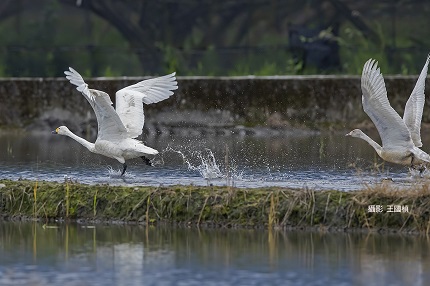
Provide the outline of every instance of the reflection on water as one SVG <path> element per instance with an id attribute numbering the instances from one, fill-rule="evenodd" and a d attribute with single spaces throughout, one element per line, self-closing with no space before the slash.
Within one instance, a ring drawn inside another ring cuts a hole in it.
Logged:
<path id="1" fill-rule="evenodd" d="M 87 227 L 80 225 L 61 225 L 43 228 L 41 224 L 1 222 L 0 227 L 0 285 L 106 285 L 204 285 L 253 285 L 430 285 L 430 243 L 429 238 L 411 236 L 368 234 L 353 234 L 341 233 L 331 234 L 300 232 L 284 232 L 256 230 L 215 230 L 146 228 L 138 226 L 101 226 Z"/>
<path id="2" fill-rule="evenodd" d="M 240 187 L 259 187 L 263 186 L 308 187 L 319 189 L 331 189 L 352 190 L 362 188 L 364 184 L 372 184 L 388 177 L 401 184 L 407 185 L 418 179 L 410 176 L 407 169 L 392 165 L 377 165 L 381 162 L 372 148 L 364 141 L 354 138 L 345 138 L 344 134 L 335 134 L 289 137 L 259 137 L 241 136 L 195 137 L 159 136 L 148 138 L 147 144 L 159 150 L 160 154 L 153 158 L 154 167 L 148 167 L 140 159 L 130 160 L 125 178 L 115 175 L 123 167 L 115 160 L 91 153 L 70 138 L 48 134 L 1 134 L 0 139 L 0 178 L 17 179 L 21 178 L 28 179 L 63 181 L 65 177 L 84 183 L 99 183 L 141 185 L 162 185 L 185 184 L 204 185 L 209 184 L 224 185 L 228 184 Z"/>

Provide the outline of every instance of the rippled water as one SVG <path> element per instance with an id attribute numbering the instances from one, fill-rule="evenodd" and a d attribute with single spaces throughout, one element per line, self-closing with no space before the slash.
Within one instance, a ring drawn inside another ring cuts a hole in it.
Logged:
<path id="1" fill-rule="evenodd" d="M 67 225 L 49 225 L 0 222 L 0 285 L 430 285 L 429 265 L 430 239 L 423 237 L 394 235 L 290 232 L 256 230 L 147 228 L 141 226 Z M 366 184 L 374 184 L 389 176 L 398 185 L 408 185 L 420 179 L 409 175 L 407 169 L 390 165 L 375 166 L 375 153 L 365 142 L 335 134 L 288 137 L 250 137 L 246 136 L 194 137 L 161 136 L 148 138 L 147 144 L 159 150 L 160 154 L 153 158 L 154 167 L 146 166 L 140 159 L 129 161 L 128 173 L 124 179 L 118 177 L 121 165 L 114 160 L 92 154 L 71 139 L 54 135 L 4 134 L 0 136 L 0 178 L 63 181 L 65 177 L 88 184 L 101 183 L 139 185 L 210 184 L 252 187 L 268 186 L 309 187 L 323 189 L 331 188 L 349 190 L 362 188 Z"/>
<path id="2" fill-rule="evenodd" d="M 216 230 L 148 228 L 137 226 L 116 226 L 52 225 L 45 227 L 39 224 L 1 222 L 0 227 L 0 285 L 430 285 L 430 248 L 430 240 L 425 237 L 391 235 L 337 233 L 333 234 L 298 232 L 284 232 L 256 230 Z"/>
<path id="3" fill-rule="evenodd" d="M 389 165 L 377 165 L 382 162 L 370 146 L 358 139 L 346 137 L 342 134 L 326 134 L 322 135 L 277 137 L 235 136 L 197 137 L 159 136 L 147 138 L 147 145 L 155 148 L 161 152 L 152 159 L 154 167 L 146 166 L 141 159 L 130 160 L 125 178 L 119 176 L 122 166 L 115 160 L 91 153 L 72 139 L 62 136 L 47 134 L 21 134 L 0 134 L 0 178 L 17 179 L 21 178 L 56 181 L 63 181 L 66 177 L 84 183 L 101 183 L 135 185 L 167 185 L 182 184 L 205 185 L 209 184 L 222 185 L 232 185 L 240 187 L 260 187 L 265 186 L 306 187 L 318 189 L 330 189 L 351 190 L 363 188 L 365 185 L 378 183 L 385 178 L 391 178 L 400 185 L 409 185 L 420 178 L 411 176 L 406 168 Z"/>

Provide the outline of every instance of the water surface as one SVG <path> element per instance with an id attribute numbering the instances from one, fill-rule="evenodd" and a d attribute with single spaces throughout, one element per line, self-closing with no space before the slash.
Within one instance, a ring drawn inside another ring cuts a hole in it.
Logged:
<path id="1" fill-rule="evenodd" d="M 430 285 L 430 243 L 429 238 L 414 236 L 368 234 L 289 232 L 254 230 L 238 230 L 184 229 L 132 226 L 121 226 L 49 225 L 45 227 L 35 223 L 14 223 L 0 222 L 0 285 Z"/>
<path id="2" fill-rule="evenodd" d="M 146 138 L 147 145 L 159 150 L 160 154 L 152 158 L 153 167 L 147 166 L 139 159 L 129 160 L 125 179 L 119 176 L 122 165 L 115 160 L 91 153 L 72 139 L 60 135 L 15 133 L 0 135 L 0 178 L 62 181 L 66 178 L 89 184 L 102 183 L 132 185 L 173 185 L 178 184 L 191 185 L 229 185 L 252 188 L 270 186 L 297 187 L 306 187 L 320 189 L 357 190 L 365 186 L 379 183 L 386 178 L 392 179 L 400 186 L 413 184 L 421 179 L 411 176 L 407 168 L 382 163 L 372 148 L 365 142 L 356 138 L 346 137 L 342 134 L 325 134 L 321 135 L 264 137 L 252 136 L 201 136 L 197 137 L 165 136 L 157 136 Z M 86 138 L 94 143 L 95 138 Z"/>

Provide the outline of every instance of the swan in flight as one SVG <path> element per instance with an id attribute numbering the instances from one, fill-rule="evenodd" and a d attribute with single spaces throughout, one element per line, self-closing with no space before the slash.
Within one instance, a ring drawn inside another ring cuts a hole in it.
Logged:
<path id="1" fill-rule="evenodd" d="M 87 100 L 90 104 L 95 112 L 98 123 L 98 132 L 96 142 L 92 143 L 74 134 L 65 126 L 61 126 L 51 133 L 68 136 L 84 146 L 91 152 L 103 155 L 118 160 L 123 166 L 121 177 L 127 169 L 126 160 L 141 157 L 147 165 L 151 165 L 150 160 L 144 156 L 149 155 L 156 155 L 159 151 L 144 145 L 141 141 L 134 139 L 142 134 L 144 120 L 143 103 L 148 104 L 156 103 L 166 99 L 173 95 L 173 90 L 178 89 L 175 73 L 142 81 L 124 88 L 116 92 L 116 111 L 112 106 L 113 104 L 108 94 L 102 91 L 93 89 L 89 89 L 81 75 L 74 68 L 69 67 L 69 71 L 64 72 L 67 78 Z"/>
<path id="2" fill-rule="evenodd" d="M 425 169 L 427 164 L 430 163 L 430 156 L 425 152 L 418 148 L 422 146 L 420 131 L 421 122 L 425 98 L 424 91 L 430 57 L 429 55 L 415 86 L 406 104 L 403 119 L 399 115 L 390 105 L 387 96 L 384 80 L 377 63 L 374 59 L 369 59 L 364 66 L 361 79 L 362 99 L 363 109 L 375 125 L 381 138 L 382 146 L 370 138 L 359 129 L 355 129 L 345 135 L 363 139 L 370 144 L 381 158 L 389 162 L 409 166 L 414 169 L 418 168 L 421 174 Z"/>

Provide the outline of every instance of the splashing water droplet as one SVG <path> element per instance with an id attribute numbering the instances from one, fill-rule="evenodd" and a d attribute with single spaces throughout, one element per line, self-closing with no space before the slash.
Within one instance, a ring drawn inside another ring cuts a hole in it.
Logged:
<path id="1" fill-rule="evenodd" d="M 418 169 L 410 168 L 409 166 L 409 171 L 411 178 L 424 178 L 429 179 L 430 177 L 430 172 L 426 169 L 421 173 Z"/>
<path id="2" fill-rule="evenodd" d="M 198 154 L 199 159 L 201 160 L 201 164 L 197 167 L 197 169 L 202 176 L 204 178 L 209 180 L 213 179 L 222 178 L 223 176 L 222 172 L 220 171 L 219 167 L 216 162 L 215 158 L 211 150 L 210 149 L 206 149 L 207 154 L 201 154 L 203 153 Z"/>
<path id="3" fill-rule="evenodd" d="M 195 151 L 187 155 L 183 152 L 179 150 L 175 150 L 169 146 L 162 152 L 173 152 L 178 154 L 182 157 L 183 161 L 187 166 L 188 170 L 197 171 L 204 179 L 209 180 L 223 178 L 223 175 L 217 163 L 214 155 L 211 150 L 206 148 L 205 151 Z M 191 161 L 196 158 L 199 162 L 197 163 L 192 163 Z"/>
<path id="4" fill-rule="evenodd" d="M 110 166 L 107 167 L 109 178 L 114 179 L 121 179 L 130 178 L 134 177 L 131 173 L 126 171 L 123 176 L 121 176 L 122 170 L 116 170 L 114 169 Z"/>

